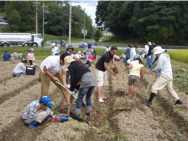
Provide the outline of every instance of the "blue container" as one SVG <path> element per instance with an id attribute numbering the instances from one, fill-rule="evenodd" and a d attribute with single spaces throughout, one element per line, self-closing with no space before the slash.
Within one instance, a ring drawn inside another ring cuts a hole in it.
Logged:
<path id="1" fill-rule="evenodd" d="M 70 120 L 69 117 L 61 116 L 61 121 L 69 121 Z"/>

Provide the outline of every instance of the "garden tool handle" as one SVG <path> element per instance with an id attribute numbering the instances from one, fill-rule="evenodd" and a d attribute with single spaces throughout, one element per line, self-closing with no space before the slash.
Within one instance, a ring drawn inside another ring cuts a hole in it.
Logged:
<path id="1" fill-rule="evenodd" d="M 57 78 L 55 82 L 60 85 L 70 94 L 76 99 L 78 99 L 73 95 L 72 94 L 68 89 L 66 89 L 63 85 L 62 83 L 61 85 L 61 83 L 58 78 Z"/>

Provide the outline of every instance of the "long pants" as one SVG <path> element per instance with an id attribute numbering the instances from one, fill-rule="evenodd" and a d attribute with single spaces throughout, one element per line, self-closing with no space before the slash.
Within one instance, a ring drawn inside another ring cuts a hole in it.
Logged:
<path id="1" fill-rule="evenodd" d="M 87 111 L 91 111 L 91 96 L 95 87 L 94 85 L 93 87 L 91 87 L 79 88 L 79 92 L 78 96 L 77 103 L 75 111 L 77 114 L 80 114 L 82 105 L 82 101 L 85 95 L 86 95 L 86 109 Z"/>
<path id="2" fill-rule="evenodd" d="M 42 121 L 44 121 L 50 114 L 51 110 L 50 109 L 46 109 L 46 110 L 41 112 L 34 118 L 29 118 L 24 121 L 25 124 L 30 124 L 32 121 L 36 120 L 37 122 L 42 123 Z"/>
<path id="3" fill-rule="evenodd" d="M 19 73 L 14 73 L 12 74 L 16 76 L 17 75 L 21 75 L 25 74 L 25 71 L 23 71 Z"/>
<path id="4" fill-rule="evenodd" d="M 152 60 L 154 57 L 152 53 L 150 56 L 146 56 L 146 59 L 148 67 L 152 69 Z"/>
<path id="5" fill-rule="evenodd" d="M 66 82 L 68 85 L 70 73 L 68 72 L 70 71 L 66 71 Z"/>
<path id="6" fill-rule="evenodd" d="M 48 92 L 50 84 L 51 78 L 51 77 L 47 75 L 42 72 L 40 72 L 41 84 L 41 97 L 44 96 L 48 96 Z M 62 77 L 61 73 L 59 72 L 55 75 L 54 76 L 58 78 L 61 83 L 63 84 Z M 61 90 L 63 90 L 63 88 L 59 85 L 54 82 L 53 83 Z"/>
<path id="7" fill-rule="evenodd" d="M 177 94 L 174 90 L 172 86 L 173 86 L 173 76 L 160 76 L 157 80 L 152 87 L 151 93 L 152 92 L 156 94 L 157 94 L 157 91 L 162 89 L 166 86 L 168 92 L 172 97 L 173 98 L 176 100 L 179 100 L 180 99 Z"/>
<path id="8" fill-rule="evenodd" d="M 33 65 L 32 60 L 29 60 L 29 64 L 30 66 Z"/>

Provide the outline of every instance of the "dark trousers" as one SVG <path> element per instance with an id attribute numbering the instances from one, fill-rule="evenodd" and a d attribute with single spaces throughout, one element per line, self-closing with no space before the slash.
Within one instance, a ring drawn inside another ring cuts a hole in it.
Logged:
<path id="1" fill-rule="evenodd" d="M 33 65 L 32 60 L 29 60 L 30 65 Z"/>

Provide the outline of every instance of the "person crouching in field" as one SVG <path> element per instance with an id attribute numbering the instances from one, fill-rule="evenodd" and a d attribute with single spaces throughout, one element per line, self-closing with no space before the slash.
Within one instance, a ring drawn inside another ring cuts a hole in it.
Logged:
<path id="1" fill-rule="evenodd" d="M 131 69 L 128 80 L 129 92 L 129 97 L 132 97 L 132 85 L 134 85 L 134 98 L 136 98 L 137 92 L 137 88 L 139 84 L 140 80 L 140 73 L 141 75 L 141 79 L 143 82 L 144 78 L 144 72 L 143 70 L 144 66 L 142 61 L 140 55 L 136 54 L 134 57 L 134 61 L 131 62 L 129 66 L 125 69 L 125 71 L 129 69 Z"/>
<path id="2" fill-rule="evenodd" d="M 13 71 L 13 75 L 16 77 L 20 76 L 24 74 L 25 74 L 26 68 L 25 66 L 27 65 L 27 60 L 23 59 L 22 59 L 20 63 L 17 64 Z"/>
<path id="3" fill-rule="evenodd" d="M 174 90 L 172 86 L 173 84 L 173 79 L 172 68 L 170 60 L 170 56 L 166 53 L 164 52 L 166 51 L 159 46 L 158 46 L 153 49 L 154 54 L 158 57 L 158 60 L 157 67 L 152 70 L 152 72 L 156 72 L 157 73 L 159 77 L 152 87 L 152 88 L 151 92 L 150 97 L 144 104 L 150 107 L 151 105 L 152 107 L 152 101 L 155 96 L 156 96 L 157 92 L 157 91 L 163 89 L 166 85 L 167 90 L 172 97 L 176 100 L 175 105 L 178 104 L 183 104 L 180 100 L 180 99 L 177 94 Z"/>
<path id="4" fill-rule="evenodd" d="M 36 124 L 41 123 L 50 115 L 53 115 L 53 112 L 49 109 L 52 108 L 51 100 L 48 96 L 44 96 L 39 100 L 37 100 L 30 103 L 26 108 L 23 113 L 22 118 L 23 122 L 33 128 L 37 127 L 36 126 Z"/>
<path id="5" fill-rule="evenodd" d="M 78 89 L 78 88 L 79 87 L 79 90 L 77 101 L 76 109 L 75 111 L 76 115 L 80 115 L 81 111 L 82 103 L 82 101 L 85 95 L 86 95 L 86 111 L 85 115 L 88 116 L 90 116 L 91 106 L 91 96 L 96 85 L 96 80 L 94 74 L 87 68 L 86 68 L 82 62 L 78 60 L 74 60 L 71 56 L 65 56 L 63 59 L 63 60 L 65 64 L 63 68 L 65 69 L 69 68 L 68 69 L 70 73 L 71 79 L 71 85 L 70 89 L 72 92 L 73 95 L 75 93 L 73 92 L 75 88 Z M 81 86 L 79 86 L 78 86 L 78 82 L 79 84 Z"/>

